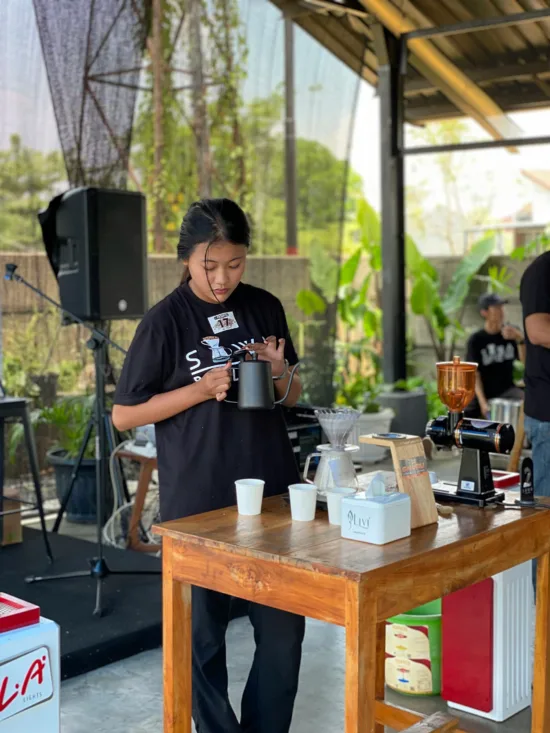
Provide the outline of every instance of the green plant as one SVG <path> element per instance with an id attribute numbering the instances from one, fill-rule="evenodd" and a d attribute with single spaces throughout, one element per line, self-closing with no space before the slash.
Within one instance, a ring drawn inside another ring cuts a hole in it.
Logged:
<path id="1" fill-rule="evenodd" d="M 466 300 L 472 282 L 478 275 L 480 269 L 487 261 L 493 250 L 495 237 L 489 236 L 474 244 L 459 263 L 445 292 L 440 292 L 441 286 L 437 272 L 420 254 L 410 239 L 407 244 L 409 271 L 412 282 L 412 288 L 410 300 L 411 310 L 417 315 L 423 317 L 428 329 L 436 356 L 439 361 L 449 360 L 453 356 L 458 338 L 464 334 L 462 323 Z"/>
<path id="2" fill-rule="evenodd" d="M 75 458 L 78 454 L 93 408 L 93 396 L 79 396 L 59 399 L 55 405 L 34 410 L 31 414 L 31 420 L 34 426 L 43 425 L 52 426 L 56 432 L 56 438 L 53 448 L 63 450 L 66 458 Z M 8 452 L 10 461 L 14 461 L 17 448 L 23 439 L 24 435 L 23 426 L 19 424 L 15 424 L 10 432 Z M 89 439 L 84 458 L 94 458 L 94 434 Z"/>
<path id="3" fill-rule="evenodd" d="M 382 257 L 381 250 L 381 229 L 379 217 L 367 201 L 363 199 L 357 203 L 357 223 L 359 228 L 360 244 L 342 266 L 340 273 L 338 311 L 341 322 L 345 329 L 344 343 L 356 344 L 358 339 L 356 331 L 359 327 L 363 333 L 360 339 L 363 348 L 369 351 L 373 357 L 374 371 L 378 371 L 382 337 L 381 284 Z"/>
<path id="4" fill-rule="evenodd" d="M 550 249 L 550 231 L 546 231 L 538 235 L 532 240 L 523 246 L 515 248 L 512 252 L 510 256 L 512 260 L 522 261 L 528 257 L 536 255 L 539 250 L 544 252 Z"/>
<path id="5" fill-rule="evenodd" d="M 75 390 L 77 386 L 79 377 L 82 372 L 82 365 L 78 361 L 72 360 L 61 360 L 57 366 L 57 370 L 59 375 L 58 385 L 61 392 L 71 392 Z"/>
<path id="6" fill-rule="evenodd" d="M 378 398 L 383 390 L 382 385 L 371 378 L 358 374 L 354 374 L 347 377 L 343 372 L 339 372 L 339 376 L 336 381 L 337 393 L 336 404 L 353 408 L 359 410 L 364 413 L 378 413 L 381 409 Z"/>
<path id="7" fill-rule="evenodd" d="M 524 379 L 525 370 L 525 366 L 520 360 L 515 360 L 513 366 L 513 379 L 516 384 L 520 382 Z"/>
<path id="8" fill-rule="evenodd" d="M 487 291 L 493 293 L 513 293 L 513 288 L 508 285 L 513 276 L 512 272 L 507 266 L 498 267 L 497 265 L 493 265 L 488 268 L 488 273 L 486 276 L 478 274 L 474 278 L 484 282 L 487 284 Z"/>
<path id="9" fill-rule="evenodd" d="M 25 368 L 24 360 L 20 357 L 8 352 L 4 354 L 3 373 L 3 385 L 7 393 L 12 396 L 31 398 L 37 397 L 39 391 L 35 383 L 31 380 L 31 373 L 28 368 Z"/>

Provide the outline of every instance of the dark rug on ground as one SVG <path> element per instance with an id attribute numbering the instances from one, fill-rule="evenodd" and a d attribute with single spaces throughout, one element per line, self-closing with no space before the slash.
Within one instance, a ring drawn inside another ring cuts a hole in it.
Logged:
<path id="1" fill-rule="evenodd" d="M 62 535 L 49 534 L 55 561 L 51 565 L 46 556 L 41 532 L 31 529 L 24 529 L 24 543 L 0 548 L 0 592 L 4 592 L 40 606 L 42 616 L 53 620 L 60 626 L 62 679 L 67 679 L 161 645 L 161 575 L 110 574 L 103 582 L 103 598 L 104 616 L 99 618 L 93 615 L 96 597 L 96 580 L 89 576 L 26 584 L 25 577 L 81 571 L 89 572 L 89 560 L 97 554 L 96 544 Z M 159 559 L 136 552 L 105 548 L 104 556 L 110 571 L 160 570 L 161 564 Z"/>

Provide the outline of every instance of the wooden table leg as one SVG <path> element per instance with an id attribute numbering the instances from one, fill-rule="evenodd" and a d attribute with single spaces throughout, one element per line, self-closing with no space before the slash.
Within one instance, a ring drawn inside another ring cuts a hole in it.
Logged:
<path id="1" fill-rule="evenodd" d="M 535 644 L 532 713 L 532 733 L 548 733 L 550 729 L 550 554 L 547 553 L 538 558 L 537 572 Z"/>
<path id="2" fill-rule="evenodd" d="M 183 584 L 174 579 L 172 566 L 173 540 L 164 536 L 162 549 L 163 563 L 163 665 L 164 687 L 164 733 L 191 733 L 192 728 L 191 645 L 192 636 L 191 623 L 191 585 Z"/>
<path id="3" fill-rule="evenodd" d="M 376 724 L 375 717 L 375 700 L 380 688 L 377 642 L 381 626 L 376 623 L 376 599 L 357 583 L 349 581 L 346 588 L 346 666 L 345 689 L 345 733 L 383 733 L 383 727 Z"/>

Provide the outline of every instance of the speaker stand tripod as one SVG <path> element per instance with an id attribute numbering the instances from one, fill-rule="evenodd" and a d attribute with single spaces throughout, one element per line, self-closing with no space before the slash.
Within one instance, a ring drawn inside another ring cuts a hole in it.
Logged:
<path id="1" fill-rule="evenodd" d="M 97 548 L 97 556 L 89 560 L 90 569 L 59 574 L 40 576 L 28 576 L 25 582 L 30 583 L 88 577 L 96 579 L 96 600 L 93 615 L 100 617 L 105 614 L 102 600 L 103 580 L 112 575 L 159 575 L 161 570 L 141 571 L 129 571 L 111 570 L 108 566 L 103 554 L 103 538 L 102 534 L 107 480 L 107 466 L 109 458 L 107 435 L 106 430 L 107 414 L 105 404 L 105 380 L 107 361 L 107 344 L 112 345 L 123 353 L 127 353 L 119 345 L 112 341 L 99 329 L 75 316 L 15 273 L 16 265 L 6 265 L 6 279 L 22 283 L 47 300 L 75 322 L 83 325 L 91 331 L 91 336 L 86 345 L 93 352 L 95 372 L 95 392 L 93 420 L 85 434 L 78 456 L 78 468 L 80 466 L 93 430 L 95 427 L 96 501 Z"/>
<path id="2" fill-rule="evenodd" d="M 25 579 L 30 583 L 72 578 L 91 577 L 96 580 L 96 601 L 94 615 L 103 616 L 102 591 L 103 580 L 110 575 L 158 575 L 161 571 L 122 571 L 110 569 L 103 555 L 103 539 L 102 535 L 107 479 L 107 466 L 108 460 L 107 447 L 105 398 L 105 388 L 104 379 L 106 363 L 106 344 L 105 339 L 100 337 L 96 330 L 86 345 L 93 351 L 95 366 L 95 385 L 96 391 L 94 403 L 94 417 L 84 437 L 78 456 L 76 471 L 77 473 L 94 427 L 96 432 L 96 494 L 97 556 L 91 559 L 89 570 L 78 571 L 45 576 L 30 576 Z"/>

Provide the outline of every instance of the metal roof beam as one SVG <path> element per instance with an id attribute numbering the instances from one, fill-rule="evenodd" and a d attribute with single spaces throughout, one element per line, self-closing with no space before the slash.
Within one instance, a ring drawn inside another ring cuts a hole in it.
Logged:
<path id="1" fill-rule="evenodd" d="M 483 149 L 488 149 L 504 147 L 515 147 L 550 144 L 550 135 L 528 138 L 517 138 L 505 140 L 495 140 L 472 142 L 440 145 L 411 147 L 405 148 L 402 151 L 404 155 L 414 155 L 443 153 Z"/>
<path id="2" fill-rule="evenodd" d="M 428 39 L 441 36 L 454 35 L 510 26 L 539 21 L 550 17 L 550 8 L 489 18 L 477 18 L 458 23 L 429 28 L 418 29 L 405 33 L 407 40 L 414 39 Z"/>
<path id="3" fill-rule="evenodd" d="M 462 112 L 476 120 L 494 139 L 502 139 L 506 137 L 506 132 L 513 124 L 498 105 L 431 42 L 423 38 L 416 38 L 408 41 L 409 50 L 422 67 L 430 72 L 429 77 Z M 379 22 L 397 36 L 403 36 L 415 30 L 414 23 L 400 12 L 395 5 L 387 0 L 360 0 L 365 8 L 377 17 Z"/>
<path id="4" fill-rule="evenodd" d="M 464 115 L 463 111 L 456 107 L 456 103 L 451 104 L 440 96 L 431 103 L 429 102 L 417 104 L 410 99 L 406 99 L 406 104 L 405 108 L 407 121 L 413 124 L 424 125 L 431 121 L 456 118 Z M 495 100 L 508 112 L 521 111 L 548 108 L 549 101 L 542 91 L 535 87 L 531 93 L 522 92 L 515 95 L 496 95 Z"/>
<path id="5" fill-rule="evenodd" d="M 495 64 L 489 67 L 480 67 L 470 70 L 462 70 L 470 79 L 478 84 L 493 82 L 502 82 L 520 79 L 525 79 L 541 75 L 550 75 L 550 61 L 548 60 L 523 63 L 510 63 L 503 65 Z M 438 89 L 435 85 L 428 80 L 424 79 L 414 79 L 405 82 L 405 92 L 406 96 L 418 94 L 432 93 Z"/>

